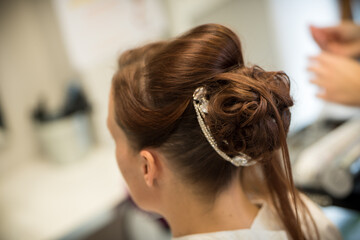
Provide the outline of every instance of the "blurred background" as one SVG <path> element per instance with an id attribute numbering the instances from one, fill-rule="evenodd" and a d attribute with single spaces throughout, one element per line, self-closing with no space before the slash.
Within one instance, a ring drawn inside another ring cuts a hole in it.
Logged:
<path id="1" fill-rule="evenodd" d="M 116 69 L 116 59 L 123 50 L 151 41 L 173 37 L 194 26 L 205 23 L 218 23 L 226 25 L 239 34 L 243 47 L 246 61 L 250 64 L 257 64 L 268 70 L 284 70 L 292 79 L 292 92 L 295 102 L 289 142 L 297 185 L 324 208 L 325 212 L 340 228 L 345 239 L 360 239 L 359 220 L 360 198 L 359 173 L 360 139 L 359 108 L 352 108 L 323 102 L 315 97 L 316 87 L 309 83 L 308 58 L 320 52 L 309 31 L 310 24 L 318 26 L 336 25 L 344 18 L 351 18 L 358 23 L 360 19 L 360 1 L 312 0 L 294 1 L 276 0 L 60 0 L 0 0 L 0 240 L 36 239 L 169 239 L 170 234 L 165 223 L 155 216 L 140 212 L 127 196 L 125 184 L 117 168 L 114 155 L 114 145 L 106 128 L 107 104 L 112 75 Z M 330 152 L 324 160 L 315 161 L 322 157 L 324 151 L 328 152 L 339 140 L 343 143 L 336 153 Z M 345 162 L 337 157 L 351 151 L 352 159 Z M 324 173 L 323 169 L 330 161 L 332 167 Z"/>

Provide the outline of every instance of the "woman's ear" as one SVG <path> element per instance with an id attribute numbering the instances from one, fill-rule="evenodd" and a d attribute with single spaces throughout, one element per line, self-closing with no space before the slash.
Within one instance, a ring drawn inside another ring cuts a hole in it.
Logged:
<path id="1" fill-rule="evenodd" d="M 152 151 L 147 150 L 143 150 L 141 151 L 140 152 L 140 157 L 142 158 L 141 165 L 141 169 L 145 182 L 148 187 L 152 187 L 155 185 L 158 175 L 159 177 L 160 168 L 159 161 L 156 156 Z"/>

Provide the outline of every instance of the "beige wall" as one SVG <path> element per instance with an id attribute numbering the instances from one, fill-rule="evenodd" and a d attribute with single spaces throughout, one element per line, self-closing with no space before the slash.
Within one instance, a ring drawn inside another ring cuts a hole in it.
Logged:
<path id="1" fill-rule="evenodd" d="M 51 1 L 37 0 L 28 1 L 26 0 L 13 0 L 11 1 L 2 1 L 0 18 L 0 99 L 8 128 L 6 139 L 7 143 L 6 148 L 0 149 L 0 173 L 15 165 L 32 157 L 37 152 L 38 147 L 34 138 L 31 114 L 42 96 L 50 109 L 55 110 L 59 107 L 62 97 L 64 85 L 74 75 L 66 57 L 60 34 L 52 8 Z"/>

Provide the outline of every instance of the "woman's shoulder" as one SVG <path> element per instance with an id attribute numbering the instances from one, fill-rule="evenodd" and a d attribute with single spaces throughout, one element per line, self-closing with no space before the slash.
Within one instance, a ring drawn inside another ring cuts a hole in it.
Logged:
<path id="1" fill-rule="evenodd" d="M 258 214 L 254 220 L 250 229 L 242 229 L 230 231 L 210 232 L 212 233 L 195 234 L 177 238 L 173 238 L 173 240 L 225 240 L 229 239 L 233 240 L 238 239 L 249 239 L 253 240 L 270 239 L 285 240 L 290 239 L 277 216 L 271 206 L 265 200 L 257 200 L 253 202 L 261 207 Z M 339 232 L 332 222 L 328 219 L 317 204 L 301 193 L 301 198 L 309 210 L 314 220 L 319 232 L 321 240 L 341 240 L 342 238 Z M 313 233 L 309 233 L 310 237 Z M 300 220 L 304 222 L 304 219 Z M 306 226 L 303 223 L 302 226 Z"/>
<path id="2" fill-rule="evenodd" d="M 270 207 L 265 201 L 259 200 L 254 202 L 260 208 L 258 213 L 249 229 L 242 229 L 227 231 L 211 232 L 209 233 L 195 234 L 177 238 L 173 238 L 173 240 L 225 240 L 230 239 L 232 240 L 239 239 L 260 240 L 265 239 L 288 240 L 287 234 L 281 227 L 276 218 L 272 212 Z"/>
<path id="3" fill-rule="evenodd" d="M 331 240 L 341 240 L 342 238 L 340 233 L 333 223 L 329 220 L 317 204 L 315 203 L 305 195 L 301 193 L 301 198 L 307 207 L 311 214 L 314 220 L 320 235 L 320 239 Z"/>
<path id="4" fill-rule="evenodd" d="M 288 239 L 286 234 L 285 231 L 274 231 L 264 230 L 244 229 L 239 229 L 241 230 L 226 231 L 198 234 L 190 235 L 182 237 L 177 238 L 173 238 L 173 240 L 232 240 L 239 239 L 260 240 L 266 239 L 269 240 L 286 240 Z"/>
<path id="5" fill-rule="evenodd" d="M 319 206 L 310 199 L 304 194 L 299 194 L 302 200 L 308 209 L 317 227 L 321 240 L 341 240 L 342 238 L 340 233 L 333 223 L 328 219 Z M 262 208 L 258 215 L 255 219 L 253 224 L 252 229 L 263 229 L 275 231 L 276 230 L 283 230 L 283 225 L 280 220 L 274 209 L 272 208 L 271 204 L 267 204 L 265 200 L 257 200 L 256 202 L 261 204 Z M 311 222 L 307 214 L 305 219 L 304 216 L 300 216 L 300 222 L 303 229 L 308 235 L 311 240 L 315 236 L 315 231 L 312 227 L 312 230 L 307 230 L 304 221 Z M 291 238 L 288 236 L 289 240 Z"/>

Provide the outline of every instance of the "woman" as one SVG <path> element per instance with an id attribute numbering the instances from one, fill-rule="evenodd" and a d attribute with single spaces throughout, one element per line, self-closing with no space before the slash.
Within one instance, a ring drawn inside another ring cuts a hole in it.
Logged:
<path id="1" fill-rule="evenodd" d="M 239 39 L 232 31 L 222 25 L 206 24 L 195 28 L 175 39 L 165 42 L 158 42 L 125 52 L 119 59 L 119 70 L 114 74 L 109 104 L 108 127 L 116 143 L 116 156 L 119 167 L 128 185 L 132 198 L 141 208 L 161 214 L 169 223 L 174 239 L 318 239 L 340 239 L 339 234 L 316 206 L 297 192 L 292 180 L 286 137 L 290 122 L 290 110 L 293 102 L 289 94 L 289 79 L 284 72 L 267 72 L 259 67 L 245 67 Z"/>

